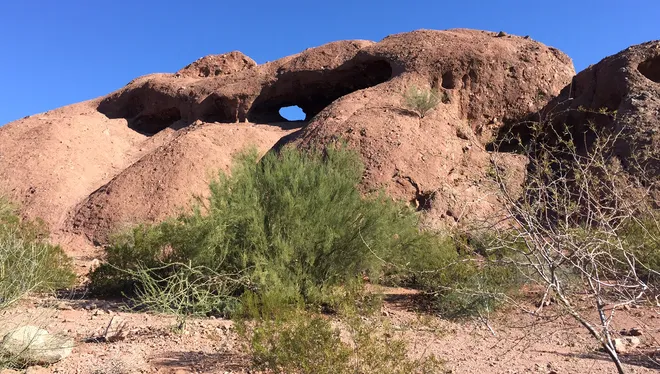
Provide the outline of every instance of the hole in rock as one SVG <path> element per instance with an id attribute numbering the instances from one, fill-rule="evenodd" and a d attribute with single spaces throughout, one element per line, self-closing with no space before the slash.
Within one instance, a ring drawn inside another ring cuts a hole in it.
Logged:
<path id="1" fill-rule="evenodd" d="M 443 88 L 448 89 L 454 89 L 456 86 L 454 77 L 453 72 L 450 71 L 445 73 L 442 76 L 442 82 L 441 84 Z"/>
<path id="2" fill-rule="evenodd" d="M 436 191 L 423 191 L 420 193 L 418 193 L 413 202 L 416 207 L 417 211 L 426 211 L 430 210 L 432 206 L 432 202 L 435 197 Z"/>
<path id="3" fill-rule="evenodd" d="M 303 121 L 306 119 L 306 115 L 304 111 L 298 106 L 290 106 L 286 107 L 282 107 L 279 111 L 279 113 L 286 121 Z"/>
<path id="4" fill-rule="evenodd" d="M 201 114 L 200 119 L 205 122 L 233 123 L 245 121 L 245 108 L 242 107 L 240 98 L 219 96 L 213 93 L 206 98 L 202 103 L 205 108 Z"/>
<path id="5" fill-rule="evenodd" d="M 297 71 L 280 74 L 277 80 L 263 89 L 250 108 L 248 115 L 249 122 L 262 123 L 282 122 L 282 117 L 292 120 L 310 120 L 337 99 L 357 91 L 378 85 L 387 81 L 392 77 L 392 69 L 389 62 L 382 60 L 356 61 L 352 60 L 334 69 L 322 70 Z M 296 104 L 304 114 L 297 117 L 288 117 L 286 113 L 279 110 Z"/>
<path id="6" fill-rule="evenodd" d="M 649 59 L 639 64 L 638 71 L 647 78 L 656 83 L 660 83 L 660 56 L 656 56 Z"/>
<path id="7" fill-rule="evenodd" d="M 127 120 L 129 128 L 137 132 L 147 136 L 153 135 L 167 128 L 180 125 L 179 121 L 181 121 L 186 114 L 180 110 L 181 104 L 178 98 L 171 97 L 168 93 L 159 91 L 155 86 L 148 84 L 126 90 L 119 94 L 114 94 L 104 99 L 99 103 L 97 108 L 99 112 L 111 119 L 123 118 Z"/>

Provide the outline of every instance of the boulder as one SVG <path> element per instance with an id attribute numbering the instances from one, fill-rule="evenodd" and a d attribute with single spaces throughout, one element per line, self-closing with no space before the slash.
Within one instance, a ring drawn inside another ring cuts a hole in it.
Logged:
<path id="1" fill-rule="evenodd" d="M 298 143 L 302 147 L 322 145 L 335 141 L 345 141 L 362 155 L 366 170 L 362 186 L 367 191 L 383 189 L 392 196 L 409 201 L 417 207 L 428 212 L 426 218 L 431 226 L 459 224 L 491 219 L 500 211 L 502 206 L 496 195 L 498 188 L 490 174 L 492 156 L 498 157 L 511 191 L 520 191 L 525 174 L 526 158 L 513 154 L 494 154 L 486 149 L 495 134 L 504 124 L 516 123 L 538 109 L 559 92 L 562 82 L 569 82 L 574 73 L 571 60 L 561 52 L 525 38 L 507 35 L 499 38 L 496 33 L 460 29 L 444 31 L 423 30 L 390 36 L 361 50 L 357 58 L 385 61 L 392 69 L 392 77 L 383 83 L 341 97 L 316 115 L 302 133 Z M 412 87 L 435 91 L 444 99 L 422 119 L 404 104 L 404 94 Z"/>
<path id="2" fill-rule="evenodd" d="M 257 126 L 238 124 L 219 125 L 199 123 L 180 130 L 172 140 L 143 157 L 86 197 L 69 213 L 69 230 L 74 233 L 83 235 L 95 244 L 103 244 L 108 242 L 110 234 L 126 228 L 131 224 L 146 222 L 156 222 L 177 214 L 191 203 L 194 196 L 206 197 L 209 192 L 209 182 L 218 176 L 218 171 L 229 172 L 233 155 L 247 148 L 252 147 L 262 154 L 269 150 L 284 136 L 295 130 L 281 128 L 274 126 Z"/>
<path id="3" fill-rule="evenodd" d="M 6 355 L 27 365 L 46 365 L 55 363 L 65 358 L 71 354 L 74 344 L 73 339 L 59 335 L 49 334 L 48 331 L 39 327 L 27 325 L 18 328 L 11 331 L 4 336 L 2 340 L 1 350 Z"/>
<path id="4" fill-rule="evenodd" d="M 593 140 L 591 136 L 584 137 L 584 133 L 591 134 L 590 126 L 616 134 L 620 137 L 612 149 L 612 156 L 618 159 L 630 173 L 637 174 L 639 170 L 645 169 L 645 177 L 656 183 L 660 172 L 660 40 L 632 46 L 593 65 L 576 75 L 560 94 L 540 111 L 541 117 L 558 126 L 567 125 L 570 129 L 574 139 L 586 139 L 578 144 L 582 151 L 588 151 Z"/>

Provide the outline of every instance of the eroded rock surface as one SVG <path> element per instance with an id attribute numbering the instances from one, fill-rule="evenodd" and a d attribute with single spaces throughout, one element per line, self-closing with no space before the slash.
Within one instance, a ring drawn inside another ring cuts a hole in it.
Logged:
<path id="1" fill-rule="evenodd" d="M 569 85 L 564 88 L 559 95 L 540 111 L 541 119 L 546 124 L 552 124 L 557 128 L 567 126 L 580 151 L 585 152 L 592 148 L 594 139 L 592 130 L 601 131 L 617 137 L 617 141 L 613 144 L 611 157 L 616 158 L 629 173 L 642 177 L 646 185 L 657 184 L 660 173 L 660 40 L 632 46 L 593 65 L 576 75 Z M 527 129 L 518 129 L 524 136 Z M 545 136 L 552 138 L 548 130 Z M 658 193 L 657 187 L 651 192 Z"/>

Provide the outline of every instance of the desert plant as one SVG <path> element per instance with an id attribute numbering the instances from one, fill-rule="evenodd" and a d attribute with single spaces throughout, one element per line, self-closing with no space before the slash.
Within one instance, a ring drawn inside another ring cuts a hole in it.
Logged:
<path id="1" fill-rule="evenodd" d="M 437 107 L 440 102 L 448 102 L 449 99 L 446 93 L 442 94 L 436 90 L 424 89 L 416 86 L 412 86 L 404 93 L 403 97 L 404 105 L 409 109 L 417 113 L 423 119 L 429 112 Z"/>
<path id="2" fill-rule="evenodd" d="M 15 207 L 4 198 L 0 198 L 0 309 L 7 307 L 31 292 L 50 292 L 70 286 L 75 282 L 75 275 L 72 270 L 72 263 L 60 247 L 49 244 L 46 240 L 47 234 L 42 223 L 35 221 L 22 220 L 18 215 Z"/>
<path id="3" fill-rule="evenodd" d="M 300 312 L 286 319 L 268 320 L 259 321 L 250 331 L 248 341 L 249 350 L 254 367 L 259 370 L 270 370 L 275 373 L 339 373 L 348 371 L 348 362 L 351 352 L 349 348 L 342 343 L 338 332 L 330 326 L 329 322 L 320 316 L 308 318 L 304 313 Z"/>
<path id="4" fill-rule="evenodd" d="M 385 266 L 384 284 L 398 286 L 402 285 L 423 291 L 428 303 L 427 307 L 431 307 L 445 318 L 460 319 L 476 316 L 496 309 L 506 301 L 515 296 L 519 289 L 526 283 L 526 279 L 519 274 L 518 270 L 513 264 L 499 261 L 503 256 L 502 252 L 485 250 L 492 233 L 479 234 L 456 231 L 452 236 L 446 236 L 436 241 L 436 246 L 430 246 L 419 251 L 413 250 L 390 257 L 390 261 Z"/>
<path id="5" fill-rule="evenodd" d="M 255 368 L 259 370 L 268 370 L 275 373 L 297 373 L 301 374 L 332 373 L 390 374 L 427 373 L 439 373 L 442 369 L 441 363 L 433 356 L 416 359 L 409 358 L 405 341 L 391 337 L 391 332 L 377 320 L 369 322 L 357 316 L 345 316 L 346 325 L 333 327 L 332 323 L 324 317 L 299 310 L 280 315 L 276 320 L 258 320 L 250 326 L 240 330 Z M 347 334 L 345 339 L 339 338 L 342 328 Z"/>
<path id="6" fill-rule="evenodd" d="M 158 267 L 151 267 L 147 268 L 139 264 L 135 270 L 126 270 L 130 276 L 138 282 L 139 286 L 135 290 L 135 294 L 132 298 L 132 303 L 136 309 L 146 309 L 162 313 L 173 314 L 177 316 L 177 329 L 184 330 L 188 316 L 206 316 L 223 312 L 231 312 L 236 309 L 237 299 L 232 296 L 237 287 L 243 286 L 240 275 L 220 274 L 201 266 L 193 267 L 189 264 L 177 263 L 168 263 Z"/>
<path id="7" fill-rule="evenodd" d="M 432 250 L 444 259 L 458 256 L 455 248 L 443 244 L 437 235 L 419 231 L 417 213 L 409 207 L 378 194 L 363 197 L 357 187 L 362 175 L 363 168 L 356 153 L 339 146 L 323 150 L 302 151 L 286 146 L 279 154 L 270 153 L 259 161 L 255 150 L 237 157 L 231 177 L 222 174 L 210 185 L 211 193 L 208 201 L 201 201 L 193 211 L 154 226 L 139 226 L 116 238 L 107 249 L 107 262 L 92 274 L 92 289 L 99 291 L 145 290 L 145 273 L 150 275 L 161 290 L 176 271 L 170 264 L 186 264 L 192 269 L 200 270 L 208 278 L 240 275 L 242 280 L 237 288 L 212 290 L 214 294 L 237 295 L 250 291 L 263 295 L 276 295 L 284 302 L 296 302 L 301 299 L 307 304 L 325 304 L 334 286 L 353 282 L 356 278 L 367 276 L 376 281 L 382 275 L 383 261 Z M 196 286 L 207 287 L 209 283 L 201 282 Z"/>
<path id="8" fill-rule="evenodd" d="M 504 250 L 513 256 L 506 256 L 505 260 L 522 270 L 529 281 L 541 285 L 545 292 L 537 314 L 551 296 L 599 342 L 615 364 L 619 373 L 623 373 L 624 369 L 616 349 L 611 324 L 614 314 L 624 306 L 640 302 L 658 290 L 652 279 L 658 276 L 657 259 L 660 252 L 658 238 L 657 202 L 650 201 L 652 194 L 647 193 L 654 187 L 652 180 L 643 180 L 643 170 L 629 171 L 637 165 L 633 159 L 629 160 L 628 171 L 624 169 L 612 152 L 624 136 L 623 132 L 609 132 L 592 128 L 579 139 L 569 130 L 537 123 L 532 129 L 534 142 L 519 142 L 531 161 L 524 193 L 521 197 L 511 194 L 498 171 L 496 176 L 511 226 L 496 237 L 491 246 L 493 250 Z M 588 302 L 597 311 L 596 318 L 582 307 Z M 496 170 L 500 170 L 496 153 L 492 159 Z"/>
<path id="9" fill-rule="evenodd" d="M 444 372 L 442 361 L 432 355 L 414 359 L 408 358 L 408 344 L 402 339 L 395 338 L 391 326 L 377 319 L 368 320 L 354 315 L 346 317 L 346 325 L 351 337 L 353 350 L 348 373 L 354 373 L 375 374 L 380 373 L 403 374 L 407 373 L 416 374 L 427 374 Z"/>

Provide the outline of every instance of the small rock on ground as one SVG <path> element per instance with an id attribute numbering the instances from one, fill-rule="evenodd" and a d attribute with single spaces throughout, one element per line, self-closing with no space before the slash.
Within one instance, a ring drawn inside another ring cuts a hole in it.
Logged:
<path id="1" fill-rule="evenodd" d="M 625 337 L 623 338 L 618 338 L 614 340 L 615 350 L 619 353 L 625 353 L 629 352 L 639 346 L 642 343 L 638 337 Z"/>
<path id="2" fill-rule="evenodd" d="M 71 354 L 74 344 L 73 339 L 48 333 L 48 331 L 36 326 L 27 325 L 20 327 L 9 332 L 3 337 L 0 349 L 4 353 L 29 365 L 34 365 L 51 364 L 59 361 Z"/>

